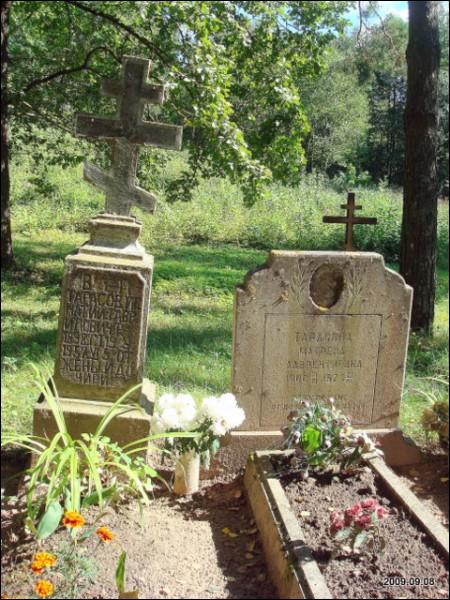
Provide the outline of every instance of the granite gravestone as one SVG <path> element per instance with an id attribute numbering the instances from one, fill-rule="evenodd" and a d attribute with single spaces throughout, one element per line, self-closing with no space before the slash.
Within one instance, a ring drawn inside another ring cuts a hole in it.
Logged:
<path id="1" fill-rule="evenodd" d="M 346 223 L 346 252 L 272 251 L 265 265 L 249 273 L 242 284 L 236 288 L 234 315 L 232 389 L 246 413 L 246 420 L 233 438 L 234 445 L 242 455 L 252 449 L 263 448 L 279 443 L 281 427 L 286 424 L 287 415 L 303 399 L 312 402 L 325 402 L 334 396 L 338 408 L 351 415 L 356 426 L 377 432 L 389 446 L 394 439 L 393 462 L 400 463 L 397 434 L 400 404 L 404 381 L 412 299 L 412 290 L 397 273 L 385 267 L 383 257 L 378 254 L 352 251 L 352 229 L 354 224 L 376 224 L 376 219 L 356 218 L 353 211 L 362 207 L 355 205 L 353 194 L 349 194 L 346 217 L 327 217 L 324 222 Z M 407 447 L 405 462 L 418 455 Z"/>
<path id="2" fill-rule="evenodd" d="M 233 389 L 248 416 L 243 427 L 252 430 L 277 430 L 286 423 L 286 416 L 300 398 L 313 402 L 324 402 L 331 397 L 335 397 L 337 406 L 353 417 L 354 423 L 367 428 L 397 427 L 403 386 L 412 292 L 400 276 L 384 266 L 383 258 L 376 253 L 340 252 L 290 252 L 272 251 L 266 266 L 250 274 L 236 292 L 233 367 Z"/>
<path id="3" fill-rule="evenodd" d="M 105 140 L 112 146 L 112 164 L 109 173 L 90 163 L 84 165 L 84 175 L 87 180 L 102 189 L 106 196 L 106 211 L 90 221 L 90 240 L 66 259 L 59 323 L 54 382 L 61 401 L 70 432 L 75 435 L 93 430 L 113 401 L 134 388 L 128 400 L 138 402 L 149 411 L 154 397 L 154 385 L 143 377 L 146 349 L 147 327 L 153 268 L 153 257 L 147 254 L 138 240 L 142 224 L 129 212 L 134 205 L 153 213 L 156 201 L 155 196 L 139 187 L 135 181 L 139 148 L 142 144 L 168 149 L 181 149 L 182 127 L 144 121 L 143 115 L 146 102 L 163 103 L 165 87 L 147 82 L 151 61 L 134 57 L 124 57 L 121 80 L 104 80 L 102 88 L 103 93 L 118 99 L 118 114 L 114 119 L 81 114 L 76 117 L 76 134 L 80 137 Z M 141 410 L 136 409 L 114 420 L 108 433 L 116 442 L 125 443 L 149 434 L 149 417 Z M 54 431 L 54 424 L 47 406 L 45 402 L 37 404 L 34 413 L 34 430 L 36 434 L 50 436 Z"/>

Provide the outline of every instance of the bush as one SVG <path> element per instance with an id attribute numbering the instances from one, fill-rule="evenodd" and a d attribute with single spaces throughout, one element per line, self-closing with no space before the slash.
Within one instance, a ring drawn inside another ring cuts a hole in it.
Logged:
<path id="1" fill-rule="evenodd" d="M 164 196 L 163 181 L 167 185 L 183 167 L 183 155 L 177 155 L 165 165 L 166 181 L 163 176 L 156 178 L 154 184 L 162 190 L 155 216 L 135 211 L 144 223 L 142 240 L 148 249 L 183 243 L 226 243 L 261 249 L 340 250 L 344 241 L 344 226 L 325 224 L 321 221 L 324 215 L 344 214 L 340 206 L 346 200 L 344 191 L 338 192 L 325 177 L 317 174 L 306 175 L 295 189 L 276 184 L 269 185 L 252 207 L 246 207 L 240 189 L 226 180 L 214 178 L 202 180 L 193 193 L 191 202 L 178 201 L 171 204 Z M 83 180 L 81 166 L 70 166 L 65 169 L 57 166 L 41 167 L 24 158 L 14 165 L 12 176 L 12 202 L 15 231 L 26 233 L 33 229 L 52 228 L 70 231 L 86 231 L 88 220 L 104 208 L 104 201 L 101 193 Z M 378 217 L 378 226 L 355 226 L 355 246 L 360 250 L 381 252 L 387 262 L 398 262 L 399 256 L 402 207 L 402 198 L 400 192 L 381 186 L 377 188 L 356 188 L 357 202 L 363 205 L 362 215 Z M 438 256 L 441 266 L 447 263 L 448 235 L 448 203 L 442 202 L 440 206 Z"/>

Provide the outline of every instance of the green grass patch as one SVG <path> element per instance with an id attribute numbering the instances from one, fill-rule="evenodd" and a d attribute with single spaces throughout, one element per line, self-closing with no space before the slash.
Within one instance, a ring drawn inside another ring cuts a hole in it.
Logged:
<path id="1" fill-rule="evenodd" d="M 156 258 L 148 340 L 146 375 L 158 383 L 160 393 L 167 390 L 188 391 L 197 395 L 229 390 L 231 375 L 232 328 L 234 289 L 248 271 L 265 262 L 270 248 L 337 249 L 342 243 L 343 227 L 323 225 L 322 214 L 338 214 L 342 196 L 326 187 L 322 181 L 310 179 L 296 190 L 273 186 L 251 209 L 245 208 L 238 189 L 221 180 L 203 181 L 195 193 L 193 202 L 170 204 L 162 200 L 156 217 L 143 215 L 144 226 L 141 241 Z M 37 398 L 30 362 L 49 372 L 53 370 L 62 275 L 65 256 L 86 240 L 87 222 L 102 206 L 101 196 L 80 180 L 80 168 L 48 170 L 49 196 L 45 197 L 33 188 L 30 172 L 24 167 L 15 171 L 13 222 L 18 269 L 2 279 L 2 335 L 3 431 L 31 431 L 32 406 Z M 440 261 L 435 333 L 433 337 L 411 336 L 407 374 L 401 419 L 405 431 L 420 442 L 425 440 L 419 421 L 421 410 L 428 402 L 423 392 L 445 393 L 442 386 L 428 377 L 448 376 L 448 270 L 444 257 L 448 241 L 448 205 L 442 204 L 440 214 Z M 401 199 L 398 193 L 382 189 L 361 191 L 359 195 L 367 214 L 379 216 L 379 227 L 358 227 L 357 242 L 362 249 L 379 251 L 396 266 L 401 214 Z"/>

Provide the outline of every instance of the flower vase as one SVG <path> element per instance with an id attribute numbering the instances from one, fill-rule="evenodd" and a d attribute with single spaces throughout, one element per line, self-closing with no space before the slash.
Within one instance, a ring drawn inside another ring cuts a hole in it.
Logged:
<path id="1" fill-rule="evenodd" d="M 200 454 L 193 450 L 184 453 L 179 456 L 175 468 L 175 479 L 173 487 L 173 492 L 178 495 L 186 495 L 194 493 L 199 490 L 200 460 Z"/>

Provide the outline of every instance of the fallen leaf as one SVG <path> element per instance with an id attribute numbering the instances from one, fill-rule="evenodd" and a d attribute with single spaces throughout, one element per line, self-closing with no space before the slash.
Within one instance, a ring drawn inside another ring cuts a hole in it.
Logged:
<path id="1" fill-rule="evenodd" d="M 445 483 L 449 481 L 449 477 L 441 477 L 440 480 L 441 482 Z"/>
<path id="2" fill-rule="evenodd" d="M 252 553 L 248 552 L 246 554 L 245 552 L 245 557 L 247 560 L 251 560 L 255 557 L 254 556 Z"/>
<path id="3" fill-rule="evenodd" d="M 242 492 L 241 490 L 237 490 L 234 494 L 234 498 L 241 498 L 242 496 Z"/>
<path id="4" fill-rule="evenodd" d="M 244 534 L 245 533 L 249 535 L 253 535 L 257 533 L 258 531 L 258 530 L 255 526 L 255 528 L 244 530 Z"/>
<path id="5" fill-rule="evenodd" d="M 246 544 L 246 550 L 249 552 L 253 552 L 255 548 L 256 542 L 256 540 L 252 540 Z"/>
<path id="6" fill-rule="evenodd" d="M 222 529 L 222 533 L 227 536 L 231 538 L 235 538 L 239 536 L 238 535 L 237 533 L 233 533 L 228 527 L 226 527 Z"/>

